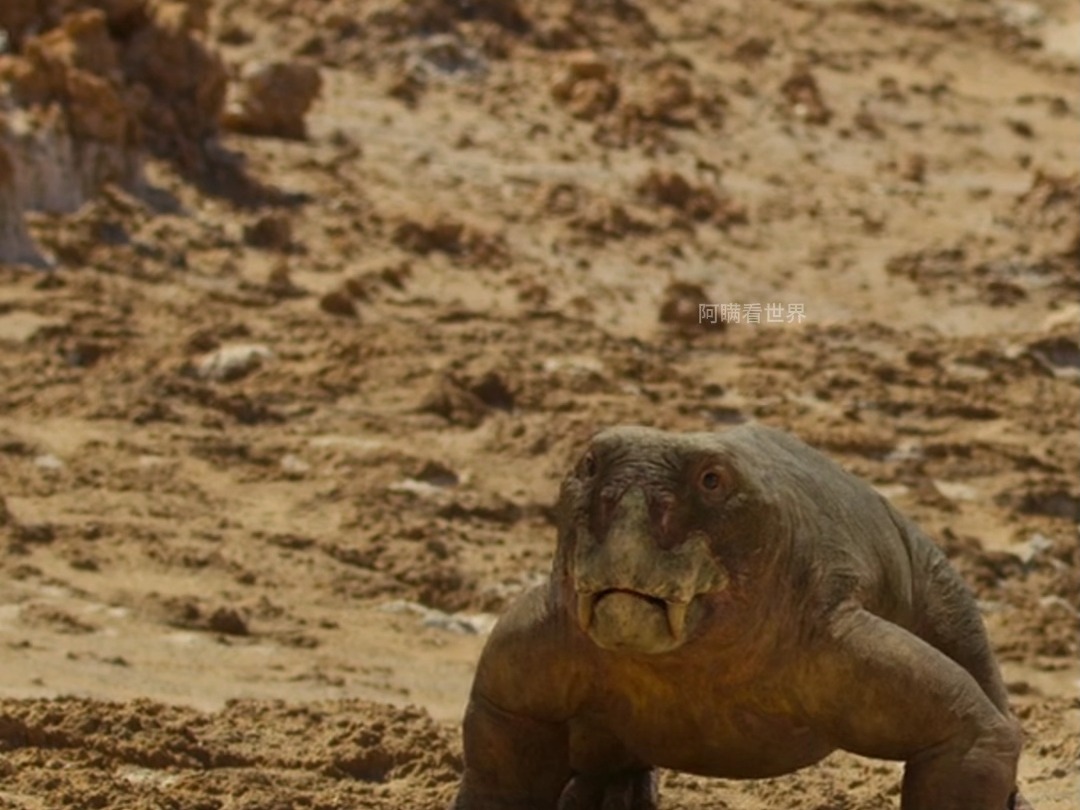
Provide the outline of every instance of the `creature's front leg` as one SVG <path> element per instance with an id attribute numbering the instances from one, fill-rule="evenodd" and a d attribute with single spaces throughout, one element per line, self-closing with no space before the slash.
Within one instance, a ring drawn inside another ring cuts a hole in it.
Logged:
<path id="1" fill-rule="evenodd" d="M 820 713 L 817 719 L 839 746 L 861 755 L 906 761 L 901 802 L 902 810 L 1014 810 L 1026 806 L 1015 794 L 1017 765 L 1022 737 L 1016 721 L 996 707 L 971 674 L 941 652 L 902 629 L 860 609 L 841 612 L 833 626 L 832 649 L 811 665 L 805 703 Z"/>
<path id="2" fill-rule="evenodd" d="M 571 775 L 569 764 L 569 732 L 566 724 L 545 722 L 504 711 L 474 692 L 466 713 L 463 730 L 465 769 L 461 786 L 451 810 L 555 810 Z"/>

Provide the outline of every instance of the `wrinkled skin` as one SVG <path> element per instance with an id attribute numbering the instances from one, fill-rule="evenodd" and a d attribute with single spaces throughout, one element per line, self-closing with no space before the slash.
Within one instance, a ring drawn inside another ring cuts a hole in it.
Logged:
<path id="1" fill-rule="evenodd" d="M 520 598 L 499 622 L 482 653 L 464 723 L 465 773 L 453 810 L 651 810 L 657 807 L 656 767 L 726 778 L 757 778 L 783 774 L 813 764 L 835 749 L 905 762 L 901 810 L 1000 810 L 1029 807 L 1014 789 L 1021 739 L 973 599 L 935 545 L 870 487 L 807 446 L 778 431 L 751 424 L 718 434 L 674 434 L 643 428 L 615 428 L 597 435 L 560 492 L 558 545 L 550 581 Z"/>

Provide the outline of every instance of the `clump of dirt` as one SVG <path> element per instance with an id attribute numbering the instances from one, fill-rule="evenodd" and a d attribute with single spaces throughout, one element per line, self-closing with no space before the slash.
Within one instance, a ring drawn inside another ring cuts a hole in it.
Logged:
<path id="1" fill-rule="evenodd" d="M 253 64 L 246 66 L 237 88 L 236 95 L 225 111 L 222 121 L 225 127 L 238 132 L 303 140 L 306 136 L 306 115 L 319 93 L 322 83 L 318 69 L 310 64 L 298 62 L 273 62 L 268 64 Z"/>
<path id="2" fill-rule="evenodd" d="M 551 96 L 576 118 L 594 123 L 593 137 L 598 143 L 619 148 L 640 145 L 653 151 L 671 143 L 669 128 L 721 127 L 726 100 L 718 90 L 701 88 L 690 63 L 684 60 L 663 58 L 650 61 L 639 74 L 629 74 L 618 69 L 610 57 L 593 51 L 571 53 L 551 87 Z"/>
<path id="3" fill-rule="evenodd" d="M 509 259 L 507 246 L 504 238 L 498 233 L 491 233 L 447 215 L 439 214 L 429 218 L 419 219 L 406 218 L 393 231 L 393 242 L 406 250 L 424 257 L 433 252 L 439 252 L 463 263 L 497 266 L 504 265 Z"/>
<path id="4" fill-rule="evenodd" d="M 488 371 L 474 377 L 455 374 L 441 375 L 420 403 L 420 411 L 438 415 L 451 423 L 475 427 L 494 411 L 509 411 L 514 407 L 515 395 L 501 375 L 493 371 Z"/>
<path id="5" fill-rule="evenodd" d="M 709 222 L 722 228 L 737 224 L 746 224 L 748 217 L 745 207 L 718 192 L 715 188 L 702 184 L 694 184 L 679 172 L 651 169 L 638 184 L 637 191 L 644 199 L 657 205 L 665 206 L 683 214 L 691 220 L 698 222 Z"/>
<path id="6" fill-rule="evenodd" d="M 1034 228 L 1050 232 L 1056 244 L 1048 246 L 1048 252 L 1058 254 L 1069 263 L 1070 269 L 1074 271 L 1080 269 L 1080 174 L 1058 175 L 1039 170 L 1035 172 L 1031 185 L 1017 200 L 1016 213 L 1019 227 Z M 1073 283 L 1080 285 L 1074 276 Z"/>
<path id="7" fill-rule="evenodd" d="M 568 61 L 561 76 L 557 78 L 551 88 L 552 97 L 567 107 L 568 112 L 575 117 L 587 120 L 592 120 L 614 108 L 620 97 L 619 85 L 614 77 L 611 65 L 594 54 L 586 53 L 576 56 Z"/>
<path id="8" fill-rule="evenodd" d="M 780 88 L 790 114 L 796 119 L 812 125 L 826 125 L 832 120 L 833 113 L 827 104 L 817 78 L 807 65 L 801 64 L 795 67 L 790 75 L 783 83 Z"/>

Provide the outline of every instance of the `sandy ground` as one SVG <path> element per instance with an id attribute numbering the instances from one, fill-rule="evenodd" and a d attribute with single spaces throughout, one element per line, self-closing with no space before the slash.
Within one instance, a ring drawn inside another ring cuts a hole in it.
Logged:
<path id="1" fill-rule="evenodd" d="M 1080 788 L 1080 583 L 1078 450 L 1080 281 L 1080 11 L 1065 0 L 699 3 L 561 0 L 391 3 L 366 0 L 217 0 L 195 37 L 222 61 L 234 116 L 226 132 L 209 140 L 182 116 L 165 127 L 158 96 L 130 92 L 150 156 L 123 186 L 107 185 L 71 213 L 28 211 L 19 255 L 55 268 L 0 267 L 0 808 L 440 808 L 460 771 L 459 719 L 484 634 L 510 598 L 546 575 L 554 540 L 550 508 L 559 480 L 585 437 L 604 425 L 631 421 L 678 429 L 718 429 L 752 419 L 793 431 L 870 481 L 937 538 L 975 590 L 1029 744 L 1020 770 L 1025 792 L 1038 810 L 1075 809 Z M 895 808 L 900 767 L 839 754 L 792 777 L 731 784 L 665 773 L 663 808 Z M 236 111 L 243 78 L 264 59 L 317 68 L 319 95 L 303 127 L 268 137 Z M 741 305 L 740 323 L 699 323 L 699 304 Z M 125 74 L 159 92 L 125 60 L 135 35 L 110 16 Z M 200 58 L 209 88 L 219 87 L 216 63 Z"/>

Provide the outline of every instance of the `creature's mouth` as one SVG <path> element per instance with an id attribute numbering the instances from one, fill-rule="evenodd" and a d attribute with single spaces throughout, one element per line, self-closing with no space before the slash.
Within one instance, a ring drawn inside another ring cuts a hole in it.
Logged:
<path id="1" fill-rule="evenodd" d="M 682 642 L 686 631 L 687 619 L 690 602 L 670 600 L 650 594 L 626 588 L 609 588 L 594 592 L 578 592 L 577 606 L 578 610 L 578 620 L 581 627 L 588 634 L 593 627 L 594 615 L 605 600 L 613 606 L 613 610 L 619 613 L 643 613 L 656 615 L 662 613 L 666 620 L 666 626 L 672 640 L 677 643 Z"/>

